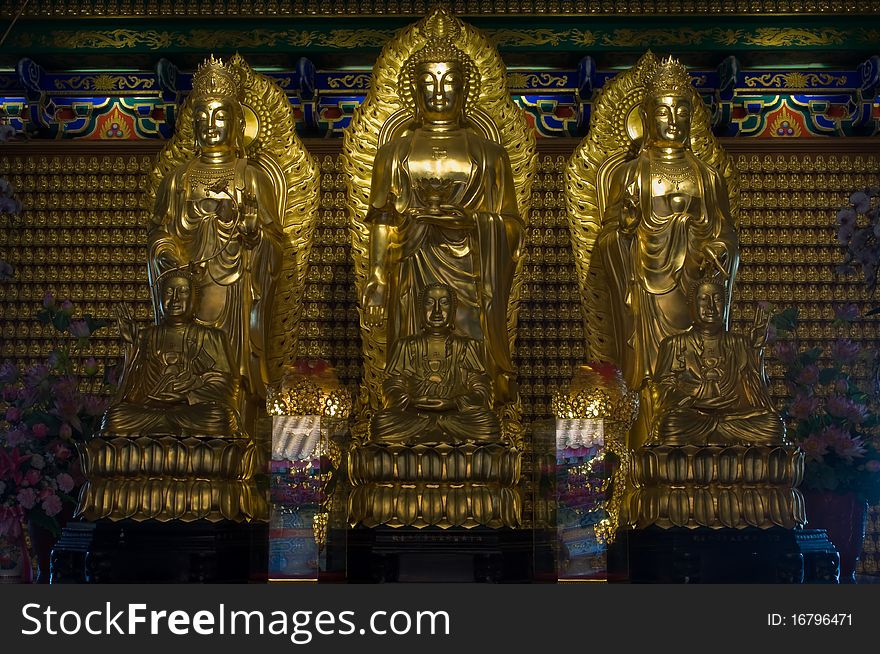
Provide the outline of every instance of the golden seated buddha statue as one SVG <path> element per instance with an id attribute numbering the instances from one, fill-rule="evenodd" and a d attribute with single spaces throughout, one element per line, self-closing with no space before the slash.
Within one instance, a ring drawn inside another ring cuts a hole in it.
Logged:
<path id="1" fill-rule="evenodd" d="M 481 360 L 479 341 L 454 333 L 454 318 L 456 310 L 456 298 L 452 288 L 444 284 L 432 284 L 422 291 L 422 334 L 406 337 L 394 343 L 386 368 L 387 377 L 383 386 L 384 408 L 374 415 L 371 426 L 371 440 L 380 443 L 430 444 L 499 441 L 500 425 L 498 418 L 491 410 L 491 384 Z"/>
<path id="2" fill-rule="evenodd" d="M 159 324 L 138 329 L 128 309 L 118 309 L 120 331 L 126 344 L 124 369 L 118 393 L 103 417 L 101 432 L 80 448 L 86 480 L 76 512 L 87 519 L 181 520 L 238 521 L 264 518 L 267 502 L 253 480 L 257 452 L 254 440 L 242 431 L 237 410 L 238 376 L 223 331 L 195 322 L 196 293 L 189 272 L 173 269 L 158 279 L 161 299 Z"/>
<path id="3" fill-rule="evenodd" d="M 230 436 L 237 434 L 239 428 L 236 404 L 238 385 L 227 340 L 221 330 L 199 324 L 193 320 L 195 297 L 191 276 L 181 271 L 167 273 L 160 281 L 161 323 L 138 330 L 127 307 L 119 307 L 118 314 L 120 331 L 126 344 L 126 359 L 117 397 L 102 419 L 102 434 L 131 436 L 154 435 L 201 436 L 205 435 Z"/>
<path id="4" fill-rule="evenodd" d="M 682 333 L 669 336 L 661 342 L 654 379 L 659 400 L 653 426 L 652 443 L 671 445 L 719 445 L 750 444 L 779 445 L 785 441 L 785 426 L 769 395 L 760 361 L 760 353 L 766 339 L 766 321 L 762 326 L 760 310 L 757 315 L 752 339 L 725 329 L 724 312 L 727 301 L 727 287 L 723 279 L 703 279 L 694 286 L 690 303 L 693 325 Z"/>

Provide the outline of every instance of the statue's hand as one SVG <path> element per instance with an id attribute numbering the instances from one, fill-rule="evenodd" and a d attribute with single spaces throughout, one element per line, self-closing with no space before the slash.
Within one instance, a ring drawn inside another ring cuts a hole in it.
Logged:
<path id="1" fill-rule="evenodd" d="M 634 184 L 627 188 L 621 202 L 620 231 L 624 236 L 630 236 L 634 234 L 640 221 L 641 217 L 637 190 Z"/>
<path id="2" fill-rule="evenodd" d="M 157 394 L 149 396 L 149 398 L 159 402 L 168 403 L 177 403 L 183 401 L 186 397 L 181 393 L 167 390 Z"/>
<path id="3" fill-rule="evenodd" d="M 118 328 L 121 336 L 126 343 L 134 343 L 137 336 L 138 328 L 131 306 L 127 304 L 120 303 L 114 306 L 116 315 Z"/>
<path id="4" fill-rule="evenodd" d="M 698 398 L 694 404 L 700 408 L 707 409 L 722 409 L 731 406 L 735 400 L 731 398 L 720 396 L 711 397 Z"/>
<path id="5" fill-rule="evenodd" d="M 429 410 L 446 410 L 453 407 L 453 402 L 447 399 L 441 398 L 422 396 L 413 399 L 412 404 L 417 408 Z"/>
<path id="6" fill-rule="evenodd" d="M 720 241 L 713 241 L 705 244 L 703 248 L 703 255 L 707 263 L 704 267 L 704 274 L 711 274 L 715 272 L 721 273 L 725 278 L 729 277 L 728 264 L 728 253 L 726 245 Z"/>
<path id="7" fill-rule="evenodd" d="M 160 272 L 166 271 L 179 268 L 181 264 L 171 252 L 165 251 L 159 254 L 157 258 L 157 266 Z"/>
<path id="8" fill-rule="evenodd" d="M 759 303 L 756 309 L 754 321 L 750 332 L 751 340 L 753 347 L 758 350 L 762 350 L 767 345 L 769 338 L 769 329 L 771 317 L 772 317 L 768 307 Z"/>
<path id="9" fill-rule="evenodd" d="M 460 411 L 466 411 L 481 408 L 482 406 L 479 395 L 472 393 L 465 393 L 454 398 L 455 407 Z"/>
<path id="10" fill-rule="evenodd" d="M 256 196 L 251 193 L 244 193 L 239 209 L 240 213 L 240 221 L 238 229 L 243 238 L 247 241 L 252 241 L 259 235 L 258 212 L 258 204 Z"/>
<path id="11" fill-rule="evenodd" d="M 387 284 L 376 278 L 370 278 L 367 283 L 363 295 L 362 302 L 367 326 L 374 327 L 379 327 L 385 322 L 386 318 Z"/>

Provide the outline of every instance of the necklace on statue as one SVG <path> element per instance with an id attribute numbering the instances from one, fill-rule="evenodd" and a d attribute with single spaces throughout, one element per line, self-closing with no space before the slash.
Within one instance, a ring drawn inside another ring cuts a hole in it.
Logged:
<path id="1" fill-rule="evenodd" d="M 226 186 L 234 178 L 236 162 L 233 160 L 232 162 L 219 164 L 203 164 L 197 160 L 187 171 L 191 191 L 201 188 L 207 190 L 219 183 L 226 182 Z"/>
<path id="2" fill-rule="evenodd" d="M 689 181 L 694 181 L 694 173 L 688 161 L 673 162 L 658 158 L 655 162 L 656 166 L 652 172 L 659 178 L 671 185 L 675 191 L 679 191 L 680 184 Z"/>

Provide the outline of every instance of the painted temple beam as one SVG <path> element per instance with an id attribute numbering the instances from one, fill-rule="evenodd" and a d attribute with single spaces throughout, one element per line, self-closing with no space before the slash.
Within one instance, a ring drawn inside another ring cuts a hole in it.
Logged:
<path id="1" fill-rule="evenodd" d="M 192 75 L 170 57 L 160 57 L 150 70 L 49 71 L 30 56 L 18 60 L 14 70 L 0 71 L 0 121 L 13 125 L 22 138 L 120 140 L 166 139 L 173 131 L 178 107 L 191 88 Z M 735 55 L 722 58 L 715 69 L 690 70 L 692 82 L 711 110 L 715 135 L 751 137 L 870 136 L 880 134 L 880 56 L 874 54 L 850 69 L 788 67 L 745 69 Z M 573 69 L 509 64 L 508 83 L 517 103 L 523 107 L 540 137 L 582 137 L 588 130 L 593 98 L 618 71 L 600 68 L 595 57 L 587 55 Z M 290 66 L 262 70 L 284 89 L 292 105 L 301 135 L 339 137 L 371 84 L 369 70 L 348 67 L 331 70 L 318 68 L 311 58 L 300 57 Z"/>

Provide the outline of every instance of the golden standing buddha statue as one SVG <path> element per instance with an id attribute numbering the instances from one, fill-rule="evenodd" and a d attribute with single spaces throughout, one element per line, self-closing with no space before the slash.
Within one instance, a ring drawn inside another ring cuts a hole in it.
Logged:
<path id="1" fill-rule="evenodd" d="M 244 115 L 237 93 L 241 85 L 230 67 L 211 58 L 206 61 L 193 77 L 192 115 L 197 156 L 179 165 L 163 179 L 158 191 L 148 235 L 148 262 L 155 306 L 161 302 L 156 290 L 159 278 L 170 270 L 193 266 L 197 272 L 195 287 L 201 301 L 195 311 L 195 322 L 220 329 L 225 333 L 240 380 L 240 409 L 246 431 L 253 432 L 270 377 L 268 367 L 269 339 L 276 285 L 281 269 L 285 238 L 281 228 L 274 183 L 262 168 L 249 163 L 244 156 Z"/>
<path id="2" fill-rule="evenodd" d="M 642 94 L 637 117 L 620 116 L 625 130 L 634 118 L 640 119 L 641 142 L 636 157 L 626 160 L 626 148 L 602 162 L 589 162 L 590 155 L 576 153 L 569 168 L 570 177 L 591 165 L 599 197 L 583 202 L 569 197 L 570 219 L 579 263 L 591 356 L 612 361 L 622 369 L 628 387 L 642 391 L 641 414 L 631 435 L 630 446 L 633 450 L 647 441 L 657 398 L 650 388 L 661 341 L 688 328 L 692 322 L 688 299 L 691 286 L 704 275 L 721 274 L 732 289 L 739 263 L 739 247 L 724 174 L 695 154 L 691 146 L 692 123 L 697 110 L 705 123 L 701 140 L 713 147 L 707 116 L 683 66 L 671 58 L 659 61 L 649 53 L 617 86 L 632 84 L 632 75 L 638 77 L 637 88 Z M 580 214 L 585 206 L 600 206 L 598 220 Z M 605 103 L 604 112 L 626 112 L 625 106 L 615 108 Z M 723 307 L 722 320 L 726 324 L 729 314 L 729 298 Z M 601 137 L 589 136 L 591 144 Z M 577 195 L 577 185 L 569 187 Z"/>
<path id="3" fill-rule="evenodd" d="M 349 463 L 351 525 L 399 527 L 517 527 L 521 521 L 520 473 L 523 432 L 511 351 L 515 333 L 525 220 L 536 163 L 533 131 L 509 94 L 503 62 L 487 36 L 439 7 L 387 43 L 373 69 L 371 88 L 346 130 L 343 153 L 352 223 L 352 248 L 359 294 L 364 352 L 364 373 Z"/>
<path id="4" fill-rule="evenodd" d="M 366 324 L 376 328 L 384 324 L 389 352 L 398 340 L 420 334 L 423 312 L 419 299 L 424 289 L 434 284 L 445 284 L 454 290 L 458 306 L 454 320 L 456 331 L 483 345 L 481 355 L 492 382 L 496 406 L 517 400 L 517 394 L 508 333 L 508 308 L 514 274 L 523 243 L 524 224 L 518 208 L 510 162 L 505 148 L 481 134 L 468 122 L 467 115 L 479 95 L 480 76 L 471 59 L 455 45 L 451 33 L 433 38 L 405 62 L 399 80 L 401 98 L 413 103 L 415 110 L 413 129 L 383 145 L 375 156 L 367 221 L 370 225 L 369 271 L 362 298 Z"/>

